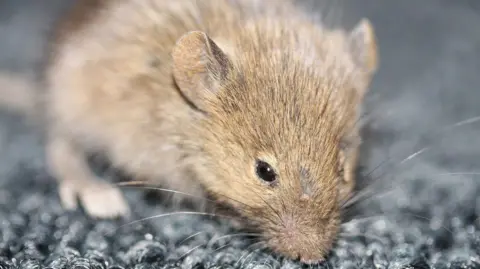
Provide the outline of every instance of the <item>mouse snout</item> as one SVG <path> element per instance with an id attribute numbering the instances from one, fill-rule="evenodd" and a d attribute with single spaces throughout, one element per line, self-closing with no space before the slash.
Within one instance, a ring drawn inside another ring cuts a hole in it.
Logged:
<path id="1" fill-rule="evenodd" d="M 276 237 L 276 242 L 272 242 L 278 250 L 291 259 L 298 260 L 305 264 L 314 264 L 322 262 L 327 254 L 333 243 L 335 236 L 335 226 L 328 219 L 314 220 L 315 221 L 298 218 L 291 216 L 282 218 L 283 222 Z"/>

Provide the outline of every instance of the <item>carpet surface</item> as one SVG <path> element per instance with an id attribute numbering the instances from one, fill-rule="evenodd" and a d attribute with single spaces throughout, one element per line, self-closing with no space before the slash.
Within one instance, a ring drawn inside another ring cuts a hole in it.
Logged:
<path id="1" fill-rule="evenodd" d="M 340 238 L 326 263 L 320 264 L 319 268 L 480 268 L 480 121 L 480 13 L 480 0 L 402 0 L 357 0 L 336 2 L 335 7 L 315 1 L 312 10 L 329 9 L 339 10 L 345 23 L 351 25 L 363 16 L 370 17 L 376 27 L 380 47 L 381 67 L 366 101 L 366 115 L 369 120 L 365 127 L 360 171 L 362 183 L 368 181 L 376 193 L 359 203 L 352 211 L 352 218 L 344 223 Z M 90 219 L 81 212 L 64 212 L 60 206 L 53 182 L 43 169 L 44 161 L 38 135 L 15 115 L 3 111 L 0 115 L 0 268 L 260 268 L 301 268 L 299 264 L 273 256 L 259 248 L 220 218 L 179 214 L 136 222 Z M 39 67 L 46 32 L 67 1 L 53 0 L 5 0 L 0 2 L 0 73 L 5 71 L 31 74 Z M 137 190 L 125 190 L 134 212 L 133 220 L 181 210 L 162 205 L 156 196 Z"/>

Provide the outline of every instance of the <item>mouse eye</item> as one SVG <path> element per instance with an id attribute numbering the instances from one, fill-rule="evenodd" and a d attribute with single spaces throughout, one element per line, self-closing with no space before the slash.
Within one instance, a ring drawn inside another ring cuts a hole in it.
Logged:
<path id="1" fill-rule="evenodd" d="M 277 178 L 277 175 L 273 168 L 267 163 L 263 161 L 257 160 L 256 163 L 256 173 L 259 178 L 266 182 L 270 183 L 274 182 Z"/>

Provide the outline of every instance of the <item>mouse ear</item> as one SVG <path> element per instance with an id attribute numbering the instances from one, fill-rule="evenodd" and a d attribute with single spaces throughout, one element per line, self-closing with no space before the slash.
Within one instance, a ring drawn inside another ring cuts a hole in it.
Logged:
<path id="1" fill-rule="evenodd" d="M 221 84 L 228 74 L 231 68 L 231 63 L 226 55 L 206 33 L 199 31 L 193 31 L 185 34 L 178 40 L 172 52 L 173 62 L 173 74 L 176 82 L 181 91 L 187 99 L 199 109 L 204 110 L 205 101 L 208 95 L 214 94 L 218 91 Z"/>
<path id="2" fill-rule="evenodd" d="M 354 61 L 363 71 L 368 77 L 372 76 L 378 68 L 378 54 L 377 43 L 374 29 L 372 25 L 368 19 L 362 19 L 354 28 L 348 35 L 348 48 Z"/>

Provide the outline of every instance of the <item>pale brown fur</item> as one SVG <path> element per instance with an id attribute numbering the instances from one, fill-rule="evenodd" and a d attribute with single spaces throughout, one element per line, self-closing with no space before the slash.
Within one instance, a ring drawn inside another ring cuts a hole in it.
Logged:
<path id="1" fill-rule="evenodd" d="M 374 33 L 366 19 L 351 32 L 324 29 L 288 1 L 231 0 L 203 1 L 186 0 L 166 1 L 141 0 L 131 1 L 81 1 L 66 18 L 52 47 L 52 56 L 47 75 L 49 91 L 45 99 L 49 109 L 50 129 L 47 150 L 51 171 L 58 178 L 63 203 L 69 208 L 75 208 L 77 194 L 89 213 L 101 217 L 128 214 L 128 206 L 117 189 L 96 179 L 84 162 L 84 152 L 91 150 L 104 151 L 114 164 L 138 178 L 168 185 L 174 189 L 198 195 L 207 192 L 235 208 L 253 224 L 259 226 L 269 247 L 286 256 L 308 262 L 322 260 L 332 245 L 339 227 L 341 203 L 350 193 L 353 186 L 359 138 L 357 129 L 358 109 L 377 65 Z M 270 163 L 277 175 L 277 180 L 270 184 L 262 181 L 255 173 L 256 159 Z"/>

